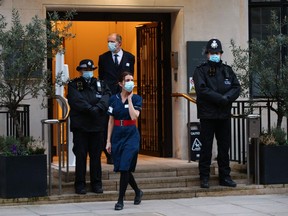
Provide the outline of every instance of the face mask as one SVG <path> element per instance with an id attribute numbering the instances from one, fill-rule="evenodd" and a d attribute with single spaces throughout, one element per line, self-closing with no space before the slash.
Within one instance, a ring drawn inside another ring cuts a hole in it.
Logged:
<path id="1" fill-rule="evenodd" d="M 212 56 L 211 54 L 209 60 L 216 63 L 220 62 L 220 55 L 214 54 Z"/>
<path id="2" fill-rule="evenodd" d="M 86 79 L 89 79 L 93 77 L 93 71 L 83 71 L 83 72 L 82 76 Z"/>
<path id="3" fill-rule="evenodd" d="M 116 50 L 116 41 L 115 43 L 113 42 L 108 42 L 108 48 L 111 52 L 115 52 Z"/>
<path id="4" fill-rule="evenodd" d="M 134 82 L 132 81 L 128 81 L 130 82 L 125 82 L 124 89 L 129 92 L 133 92 L 132 91 L 134 87 Z"/>

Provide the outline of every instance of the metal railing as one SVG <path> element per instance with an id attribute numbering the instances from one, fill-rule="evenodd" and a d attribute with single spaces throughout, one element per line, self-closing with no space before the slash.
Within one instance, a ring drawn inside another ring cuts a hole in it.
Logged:
<path id="1" fill-rule="evenodd" d="M 187 145 L 188 151 L 187 150 L 188 156 L 188 162 L 191 162 L 191 144 L 190 127 L 191 118 L 190 113 L 190 102 L 194 103 L 195 105 L 196 103 L 196 99 L 195 99 L 184 93 L 180 93 L 176 92 L 177 93 L 172 93 L 171 97 L 182 97 L 186 99 L 187 101 L 187 113 L 188 111 L 187 116 L 188 120 L 187 125 L 188 143 Z"/>
<path id="2" fill-rule="evenodd" d="M 235 161 L 239 163 L 245 164 L 247 161 L 247 154 L 246 144 L 248 139 L 247 130 L 247 124 L 246 117 L 251 114 L 256 114 L 260 116 L 260 130 L 270 131 L 272 127 L 275 127 L 277 120 L 277 116 L 275 112 L 271 110 L 271 108 L 267 105 L 273 101 L 269 100 L 262 100 L 238 100 L 234 102 L 231 110 L 232 116 L 232 143 L 230 151 L 230 160 Z M 282 125 L 288 133 L 287 126 L 288 124 L 286 116 L 285 118 L 284 116 Z"/>
<path id="3" fill-rule="evenodd" d="M 0 112 L 1 124 L 4 124 L 0 126 L 1 130 L 0 131 L 0 135 L 13 136 L 17 137 L 17 133 L 13 118 L 11 116 L 6 106 L 0 106 Z M 30 136 L 30 114 L 29 109 L 30 105 L 19 105 L 17 110 L 19 115 L 19 122 L 23 132 L 23 135 L 26 137 Z"/>
<path id="4" fill-rule="evenodd" d="M 231 112 L 232 116 L 231 120 L 232 140 L 230 151 L 230 160 L 238 162 L 240 164 L 246 164 L 247 160 L 247 142 L 249 142 L 247 131 L 247 116 L 252 114 L 256 114 L 260 116 L 260 129 L 270 130 L 276 123 L 277 119 L 277 115 L 273 112 L 267 104 L 272 101 L 266 100 L 247 100 L 244 99 L 233 102 Z M 172 93 L 171 97 L 184 97 L 187 101 L 187 111 L 188 109 L 187 118 L 187 127 L 188 129 L 187 134 L 189 134 L 188 139 L 188 160 L 190 163 L 191 157 L 191 148 L 190 125 L 191 118 L 190 115 L 190 102 L 196 104 L 196 99 L 191 97 L 184 93 Z M 286 117 L 284 117 L 282 122 L 286 122 L 284 126 L 288 134 L 288 121 Z"/>

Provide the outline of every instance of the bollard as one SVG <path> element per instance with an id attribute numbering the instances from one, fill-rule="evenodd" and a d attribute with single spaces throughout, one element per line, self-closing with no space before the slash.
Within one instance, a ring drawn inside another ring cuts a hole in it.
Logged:
<path id="1" fill-rule="evenodd" d="M 249 185 L 250 183 L 250 159 L 249 142 L 249 138 L 251 138 L 251 144 L 252 142 L 252 138 L 254 142 L 255 140 L 254 159 L 254 170 L 255 180 L 255 184 L 259 185 L 260 181 L 260 177 L 259 156 L 259 147 L 260 127 L 260 115 L 256 114 L 251 114 L 246 117 L 247 121 L 247 141 L 246 139 L 247 147 L 247 181 Z"/>

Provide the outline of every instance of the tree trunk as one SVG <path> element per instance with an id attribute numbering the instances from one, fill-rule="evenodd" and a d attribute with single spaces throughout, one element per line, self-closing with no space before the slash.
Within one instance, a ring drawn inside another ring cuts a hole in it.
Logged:
<path id="1" fill-rule="evenodd" d="M 17 108 L 12 108 L 14 109 L 9 108 L 9 112 L 11 116 L 11 117 L 13 120 L 13 126 L 15 126 L 16 130 L 16 137 L 20 139 L 20 141 L 23 141 L 24 137 L 24 134 L 20 123 L 20 119 L 19 112 L 18 113 Z"/>
<path id="2" fill-rule="evenodd" d="M 283 114 L 279 113 L 277 113 L 277 123 L 276 127 L 279 129 L 281 129 L 282 122 L 283 118 Z"/>

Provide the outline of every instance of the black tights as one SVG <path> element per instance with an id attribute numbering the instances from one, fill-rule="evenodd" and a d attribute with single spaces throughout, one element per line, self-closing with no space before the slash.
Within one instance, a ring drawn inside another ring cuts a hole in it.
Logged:
<path id="1" fill-rule="evenodd" d="M 140 191 L 134 178 L 134 177 L 130 171 L 121 171 L 120 174 L 120 185 L 119 194 L 118 203 L 123 203 L 124 198 L 125 194 L 128 184 L 130 184 L 130 185 L 135 192 L 136 196 Z"/>

